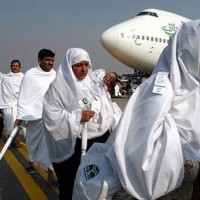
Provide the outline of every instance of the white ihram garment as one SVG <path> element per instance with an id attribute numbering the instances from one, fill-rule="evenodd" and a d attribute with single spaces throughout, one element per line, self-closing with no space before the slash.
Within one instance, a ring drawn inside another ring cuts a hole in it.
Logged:
<path id="1" fill-rule="evenodd" d="M 44 132 L 42 120 L 43 98 L 46 91 L 51 83 L 54 79 L 56 74 L 54 69 L 49 72 L 45 72 L 38 66 L 30 69 L 26 72 L 22 81 L 20 93 L 18 103 L 18 112 L 17 119 L 20 119 L 26 122 L 25 125 L 27 131 L 26 134 L 26 142 L 29 154 L 30 161 L 35 162 L 39 164 L 45 168 L 45 169 L 50 168 L 52 169 L 52 165 L 50 164 Z"/>
<path id="2" fill-rule="evenodd" d="M 14 127 L 14 123 L 16 119 L 17 113 L 17 101 L 18 99 L 21 82 L 24 75 L 22 72 L 16 73 L 11 72 L 9 73 L 4 75 L 2 79 L 0 90 L 0 108 L 3 109 L 4 115 L 4 122 L 7 133 L 10 135 Z"/>

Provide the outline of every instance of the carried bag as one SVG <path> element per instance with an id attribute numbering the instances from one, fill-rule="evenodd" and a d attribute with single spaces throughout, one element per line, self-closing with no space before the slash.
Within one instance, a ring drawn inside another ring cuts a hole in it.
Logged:
<path id="1" fill-rule="evenodd" d="M 85 156 L 78 169 L 74 185 L 73 198 L 73 200 L 81 199 L 82 200 L 102 200 L 106 199 L 107 200 L 112 199 L 112 197 L 116 191 L 118 191 L 121 187 L 120 180 L 119 182 L 118 176 L 110 164 L 109 160 L 106 156 L 106 152 L 108 151 L 109 146 L 108 144 L 100 143 L 94 143 Z"/>

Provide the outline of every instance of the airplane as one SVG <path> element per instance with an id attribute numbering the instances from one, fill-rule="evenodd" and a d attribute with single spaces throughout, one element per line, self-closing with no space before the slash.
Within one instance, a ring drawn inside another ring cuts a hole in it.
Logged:
<path id="1" fill-rule="evenodd" d="M 159 57 L 163 50 L 167 45 L 170 37 L 176 32 L 182 23 L 191 20 L 184 17 L 167 11 L 155 9 L 145 9 L 137 14 L 134 18 L 123 22 L 111 27 L 102 33 L 100 40 L 103 47 L 115 58 L 127 66 L 139 71 L 147 73 L 151 73 Z"/>

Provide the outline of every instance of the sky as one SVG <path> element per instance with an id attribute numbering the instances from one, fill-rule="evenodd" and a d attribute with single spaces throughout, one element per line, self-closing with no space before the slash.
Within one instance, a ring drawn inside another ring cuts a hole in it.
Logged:
<path id="1" fill-rule="evenodd" d="M 100 42 L 101 34 L 106 30 L 112 26 L 132 18 L 142 10 L 149 8 L 161 9 L 179 14 L 191 19 L 196 19 L 200 18 L 200 0 L 15 0 L 0 0 L 0 25 L 1 29 L 0 34 L 0 71 L 7 74 L 10 70 L 10 62 L 14 59 L 20 59 L 22 66 L 22 73 L 31 68 L 37 66 L 37 55 L 39 50 L 43 48 L 50 49 L 56 53 L 55 60 L 55 70 L 59 66 L 65 55 L 68 48 L 77 47 L 85 49 L 91 57 L 92 65 L 94 69 L 102 68 L 108 71 L 114 71 L 119 74 L 134 73 L 133 69 L 129 68 L 112 57 L 103 47 Z"/>

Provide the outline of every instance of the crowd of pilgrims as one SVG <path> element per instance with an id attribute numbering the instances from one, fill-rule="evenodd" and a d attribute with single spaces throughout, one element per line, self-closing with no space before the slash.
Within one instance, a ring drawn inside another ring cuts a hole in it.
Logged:
<path id="1" fill-rule="evenodd" d="M 59 189 L 59 200 L 73 199 L 78 200 L 95 196 L 97 200 L 99 190 L 104 199 L 125 199 L 122 194 L 127 193 L 127 199 L 158 200 L 200 200 L 200 182 L 199 172 L 200 150 L 200 83 L 200 20 L 195 20 L 184 23 L 170 39 L 168 45 L 162 53 L 150 77 L 137 87 L 122 113 L 117 105 L 113 103 L 110 94 L 118 79 L 118 75 L 114 72 L 106 72 L 102 69 L 94 70 L 88 52 L 80 48 L 71 48 L 66 51 L 65 56 L 58 67 L 57 71 L 53 70 L 55 53 L 48 49 L 41 49 L 38 54 L 38 65 L 22 73 L 20 61 L 15 59 L 11 63 L 11 71 L 7 74 L 1 74 L 0 101 L 1 114 L 0 116 L 1 134 L 4 126 L 9 137 L 14 127 L 22 127 L 29 156 L 29 161 L 25 170 L 30 174 L 35 172 L 34 163 L 40 164 L 48 173 L 47 181 Z M 97 170 L 98 178 L 93 174 L 84 182 L 81 176 L 84 162 L 94 159 L 91 154 L 96 155 L 94 163 L 100 159 L 105 158 L 101 163 L 104 170 Z M 11 145 L 20 149 L 20 139 L 17 134 Z"/>

